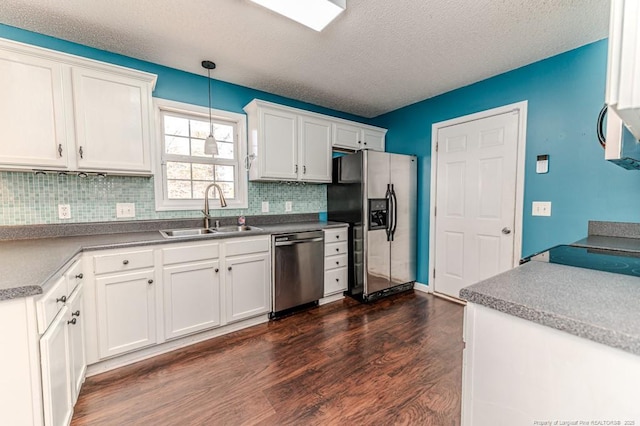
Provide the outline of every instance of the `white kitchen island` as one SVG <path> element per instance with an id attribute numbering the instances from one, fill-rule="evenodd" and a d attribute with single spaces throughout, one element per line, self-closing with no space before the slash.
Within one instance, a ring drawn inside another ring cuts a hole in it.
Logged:
<path id="1" fill-rule="evenodd" d="M 640 278 L 561 265 L 536 262 L 531 262 L 464 289 L 459 294 L 469 302 L 465 309 L 462 406 L 462 425 L 640 425 Z"/>

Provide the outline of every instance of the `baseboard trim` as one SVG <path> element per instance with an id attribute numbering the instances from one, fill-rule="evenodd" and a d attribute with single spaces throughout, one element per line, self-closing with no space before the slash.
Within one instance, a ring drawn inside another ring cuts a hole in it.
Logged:
<path id="1" fill-rule="evenodd" d="M 426 293 L 431 293 L 430 287 L 426 284 L 418 283 L 420 282 L 415 282 L 414 285 L 414 290 Z"/>
<path id="2" fill-rule="evenodd" d="M 433 295 L 439 298 L 443 299 L 462 305 L 462 306 L 466 306 L 467 302 L 464 300 L 447 295 L 441 293 L 435 292 L 433 292 Z"/>
<path id="3" fill-rule="evenodd" d="M 97 362 L 87 367 L 86 377 L 96 375 L 162 354 L 186 347 L 197 343 L 233 332 L 270 321 L 267 314 L 256 317 L 245 320 L 225 326 L 191 335 L 136 351 L 128 353 L 112 358 Z"/>
<path id="4" fill-rule="evenodd" d="M 327 296 L 319 300 L 319 305 L 323 305 L 325 304 L 334 302 L 345 298 L 343 292 Z"/>

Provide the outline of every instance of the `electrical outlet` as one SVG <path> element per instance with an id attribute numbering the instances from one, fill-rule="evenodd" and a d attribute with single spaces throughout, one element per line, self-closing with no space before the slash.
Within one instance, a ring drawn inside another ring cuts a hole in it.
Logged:
<path id="1" fill-rule="evenodd" d="M 59 219 L 70 219 L 71 217 L 70 205 L 68 204 L 59 204 L 58 207 Z"/>
<path id="2" fill-rule="evenodd" d="M 292 201 L 286 201 L 285 204 L 285 212 L 291 212 L 292 210 Z"/>
<path id="3" fill-rule="evenodd" d="M 551 216 L 551 202 L 534 201 L 532 204 L 532 216 Z"/>
<path id="4" fill-rule="evenodd" d="M 116 217 L 119 218 L 134 218 L 135 216 L 135 203 L 117 203 L 116 206 Z"/>
<path id="5" fill-rule="evenodd" d="M 260 210 L 264 213 L 269 212 L 269 202 L 267 201 L 263 201 L 262 204 L 262 210 Z"/>

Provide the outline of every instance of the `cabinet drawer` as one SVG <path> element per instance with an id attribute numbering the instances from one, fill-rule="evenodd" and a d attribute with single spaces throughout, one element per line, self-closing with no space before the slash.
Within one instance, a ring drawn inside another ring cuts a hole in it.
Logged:
<path id="1" fill-rule="evenodd" d="M 244 238 L 232 240 L 225 242 L 225 255 L 230 256 L 263 252 L 268 252 L 271 241 L 269 236 L 262 238 Z"/>
<path id="2" fill-rule="evenodd" d="M 348 245 L 346 241 L 343 241 L 345 242 L 326 244 L 325 247 L 325 256 L 329 256 L 341 254 L 346 254 L 347 252 Z"/>
<path id="3" fill-rule="evenodd" d="M 347 267 L 335 269 L 325 271 L 324 292 L 325 296 L 343 291 L 347 289 L 348 280 L 348 276 Z"/>
<path id="4" fill-rule="evenodd" d="M 152 250 L 140 250 L 142 251 L 129 252 L 116 254 L 100 255 L 94 256 L 94 270 L 96 275 L 105 273 L 120 272 L 155 266 L 154 265 L 153 252 Z"/>
<path id="5" fill-rule="evenodd" d="M 324 229 L 325 243 L 327 244 L 337 242 L 347 241 L 348 231 L 347 226 L 342 228 L 330 229 Z"/>
<path id="6" fill-rule="evenodd" d="M 67 289 L 67 282 L 64 276 L 58 279 L 52 286 L 36 303 L 38 328 L 39 334 L 43 334 L 46 330 L 57 314 L 65 305 L 68 296 Z"/>
<path id="7" fill-rule="evenodd" d="M 176 247 L 162 249 L 163 257 L 163 264 L 166 265 L 179 263 L 199 261 L 213 259 L 217 259 L 219 256 L 219 243 L 217 243 L 183 245 Z"/>
<path id="8" fill-rule="evenodd" d="M 67 295 L 71 295 L 77 286 L 83 281 L 84 275 L 82 269 L 82 264 L 81 260 L 77 260 L 67 271 L 65 274 L 67 279 Z"/>
<path id="9" fill-rule="evenodd" d="M 325 259 L 325 270 L 328 270 L 342 267 L 346 267 L 348 264 L 348 257 L 346 253 L 341 255 L 327 256 Z"/>

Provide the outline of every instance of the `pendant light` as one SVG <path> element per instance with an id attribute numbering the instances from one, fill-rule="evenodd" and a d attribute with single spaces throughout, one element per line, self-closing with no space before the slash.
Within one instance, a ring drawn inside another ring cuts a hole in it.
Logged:
<path id="1" fill-rule="evenodd" d="M 218 149 L 217 142 L 213 134 L 213 126 L 211 114 L 211 78 L 210 74 L 211 70 L 216 68 L 216 64 L 214 62 L 207 60 L 201 62 L 203 68 L 207 69 L 208 77 L 208 87 L 209 113 L 210 133 L 208 137 L 206 138 L 205 143 L 204 151 L 205 155 L 210 155 L 214 156 L 218 155 Z"/>

